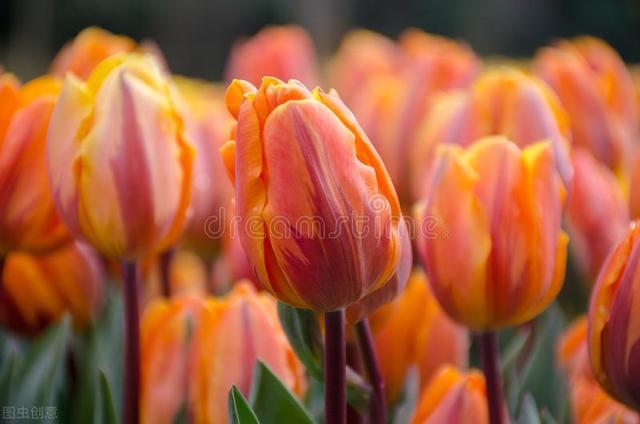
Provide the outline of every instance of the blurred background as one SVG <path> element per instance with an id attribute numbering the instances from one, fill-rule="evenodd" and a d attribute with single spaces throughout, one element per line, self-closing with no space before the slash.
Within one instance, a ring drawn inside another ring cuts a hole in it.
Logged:
<path id="1" fill-rule="evenodd" d="M 229 49 L 235 39 L 253 34 L 265 25 L 273 23 L 297 23 L 310 30 L 321 57 L 330 55 L 348 28 L 364 27 L 395 37 L 406 27 L 415 26 L 431 32 L 466 40 L 481 55 L 529 56 L 539 47 L 559 37 L 590 34 L 604 38 L 616 48 L 627 62 L 640 62 L 640 0 L 393 0 L 151 0 L 0 0 L 0 64 L 25 80 L 43 73 L 59 48 L 86 26 L 97 25 L 116 33 L 126 34 L 138 40 L 153 39 L 161 47 L 173 72 L 210 79 L 220 79 Z"/>

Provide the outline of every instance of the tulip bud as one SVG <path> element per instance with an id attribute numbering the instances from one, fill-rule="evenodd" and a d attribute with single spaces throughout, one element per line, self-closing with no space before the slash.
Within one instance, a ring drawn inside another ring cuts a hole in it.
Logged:
<path id="1" fill-rule="evenodd" d="M 56 56 L 52 63 L 50 73 L 61 78 L 68 72 L 73 74 L 80 79 L 86 80 L 97 65 L 105 59 L 116 54 L 132 52 L 135 48 L 135 42 L 131 39 L 125 36 L 115 35 L 105 30 L 95 27 L 90 27 L 82 31 L 71 41 L 64 46 Z"/>
<path id="2" fill-rule="evenodd" d="M 303 28 L 292 25 L 287 26 L 271 26 L 263 28 L 260 32 L 247 40 L 238 42 L 233 46 L 225 73 L 227 81 L 238 79 L 246 80 L 255 85 L 259 85 L 263 77 L 270 76 L 285 80 L 294 79 L 302 81 L 305 85 L 314 85 L 318 83 L 316 51 L 312 40 Z"/>
<path id="3" fill-rule="evenodd" d="M 431 170 L 437 147 L 441 144 L 455 144 L 466 147 L 481 137 L 493 135 L 503 135 L 522 147 L 546 139 L 550 141 L 559 172 L 566 183 L 570 181 L 572 172 L 569 154 L 569 125 L 566 115 L 554 93 L 541 81 L 512 68 L 499 68 L 485 72 L 479 77 L 468 91 L 439 96 L 434 102 L 431 112 L 424 121 L 409 159 L 413 192 L 415 196 L 423 196 L 427 187 L 426 179 Z"/>
<path id="4" fill-rule="evenodd" d="M 81 328 L 94 317 L 102 303 L 104 289 L 103 284 L 103 269 L 98 259 L 90 248 L 77 243 L 72 243 L 45 256 L 36 256 L 24 253 L 12 253 L 7 256 L 2 275 L 2 286 L 0 290 L 0 322 L 9 329 L 23 334 L 32 335 L 38 333 L 50 324 L 59 319 L 66 313 L 70 313 L 76 326 Z"/>
<path id="5" fill-rule="evenodd" d="M 404 224 L 397 196 L 382 162 L 352 114 L 344 105 L 335 92 L 325 93 L 318 88 L 311 92 L 295 80 L 285 83 L 274 78 L 265 78 L 258 91 L 247 82 L 233 81 L 227 92 L 227 107 L 237 121 L 233 140 L 224 145 L 221 152 L 230 174 L 234 178 L 240 240 L 261 285 L 280 300 L 291 305 L 323 312 L 333 311 L 350 305 L 381 288 L 396 271 L 401 255 L 400 227 Z"/>
<path id="6" fill-rule="evenodd" d="M 503 137 L 488 137 L 479 140 L 464 152 L 459 146 L 443 145 L 435 164 L 429 190 L 422 205 L 417 208 L 417 244 L 436 298 L 449 316 L 475 330 L 492 330 L 523 323 L 535 317 L 551 303 L 558 293 L 564 277 L 568 236 L 561 230 L 561 219 L 564 190 L 554 165 L 554 160 L 550 143 L 538 143 L 521 149 Z"/>
<path id="7" fill-rule="evenodd" d="M 602 40 L 588 37 L 584 37 L 569 41 L 563 41 L 554 46 L 541 49 L 536 55 L 533 65 L 534 72 L 549 84 L 558 95 L 570 118 L 574 144 L 584 147 L 618 174 L 627 172 L 630 149 L 638 132 L 637 106 L 631 78 L 622 60 L 614 50 Z"/>
<path id="8" fill-rule="evenodd" d="M 153 60 L 147 56 L 132 54 L 114 56 L 102 62 L 91 74 L 86 83 L 68 74 L 51 120 L 48 137 L 48 165 L 53 195 L 62 218 L 74 235 L 88 241 L 107 257 L 125 259 L 131 259 L 164 251 L 177 240 L 185 223 L 187 208 L 190 200 L 193 151 L 186 134 L 173 88 Z"/>
<path id="9" fill-rule="evenodd" d="M 223 92 L 216 86 L 195 80 L 177 77 L 174 80 L 178 89 L 187 103 L 188 111 L 185 115 L 186 126 L 196 151 L 193 167 L 193 184 L 190 208 L 190 219 L 183 236 L 185 244 L 206 259 L 210 259 L 220 253 L 228 222 L 234 215 L 229 205 L 234 191 L 226 176 L 226 171 L 218 150 L 228 139 L 229 125 L 231 118 L 223 104 Z"/>
<path id="10" fill-rule="evenodd" d="M 421 388 L 425 388 L 440 366 L 447 364 L 465 368 L 468 360 L 468 335 L 466 329 L 453 322 L 442 310 L 429 288 L 427 279 L 423 271 L 415 270 L 411 275 L 406 288 L 395 301 L 377 310 L 370 318 L 374 331 L 375 346 L 384 380 L 387 399 L 391 402 L 397 400 L 404 385 L 408 371 L 414 366 L 418 367 Z"/>
<path id="11" fill-rule="evenodd" d="M 592 369 L 596 379 L 610 395 L 636 410 L 640 410 L 640 357 L 638 349 L 640 341 L 637 300 L 640 293 L 640 284 L 637 276 L 640 269 L 640 228 L 637 222 L 632 222 L 625 236 L 610 253 L 603 266 L 593 290 L 589 310 L 589 346 Z"/>
<path id="12" fill-rule="evenodd" d="M 303 368 L 288 343 L 277 317 L 276 305 L 273 299 L 266 294 L 257 294 L 249 284 L 235 285 L 234 290 L 206 313 L 202 318 L 194 334 L 194 352 L 192 365 L 194 370 L 191 383 L 191 397 L 193 404 L 194 423 L 227 422 L 227 395 L 232 385 L 236 385 L 245 396 L 249 395 L 254 369 L 257 359 L 268 365 L 287 387 L 296 395 L 302 396 L 306 388 Z"/>
<path id="13" fill-rule="evenodd" d="M 488 424 L 487 397 L 484 378 L 481 373 L 475 371 L 463 372 L 451 367 L 443 367 L 434 377 L 430 384 L 422 393 L 415 413 L 411 421 L 412 424 L 440 423 L 467 423 Z"/>
<path id="14" fill-rule="evenodd" d="M 581 271 L 592 283 L 596 279 L 601 266 L 613 245 L 623 236 L 628 226 L 629 220 L 628 207 L 614 174 L 603 164 L 595 159 L 588 151 L 578 148 L 574 148 L 572 155 L 574 174 L 570 187 L 566 215 L 571 242 L 569 245 Z"/>
<path id="15" fill-rule="evenodd" d="M 60 89 L 60 82 L 52 77 L 44 77 L 36 79 L 21 87 L 12 75 L 6 74 L 0 76 L 0 209 L 0 257 L 12 250 L 22 250 L 41 253 L 54 249 L 69 241 L 69 235 L 57 213 L 50 192 L 46 164 L 46 136 L 50 118 Z"/>

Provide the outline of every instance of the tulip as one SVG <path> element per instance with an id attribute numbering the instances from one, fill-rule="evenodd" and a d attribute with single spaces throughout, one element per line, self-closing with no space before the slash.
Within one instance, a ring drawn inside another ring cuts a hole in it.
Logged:
<path id="1" fill-rule="evenodd" d="M 422 391 L 415 413 L 411 420 L 412 424 L 463 423 L 471 422 L 479 424 L 489 423 L 486 402 L 487 395 L 484 380 L 481 374 L 476 371 L 463 372 L 451 367 L 445 366 L 439 370 L 427 388 Z"/>
<path id="2" fill-rule="evenodd" d="M 138 269 L 136 261 L 143 257 L 165 252 L 177 241 L 185 224 L 191 193 L 193 152 L 181 113 L 182 105 L 173 87 L 152 57 L 136 54 L 112 56 L 99 64 L 84 83 L 72 74 L 66 76 L 63 89 L 51 119 L 48 134 L 48 165 L 52 191 L 58 210 L 68 228 L 76 237 L 89 242 L 106 257 L 121 259 L 123 263 L 126 341 L 124 423 L 132 424 L 138 421 L 139 354 Z"/>
<path id="3" fill-rule="evenodd" d="M 559 342 L 557 354 L 558 362 L 568 375 L 571 404 L 574 419 L 578 423 L 602 423 L 606 422 L 637 423 L 639 418 L 635 413 L 613 399 L 603 391 L 593 377 L 589 360 L 588 345 L 588 321 L 586 316 L 581 316 L 562 334 Z"/>
<path id="4" fill-rule="evenodd" d="M 414 196 L 423 196 L 426 188 L 425 180 L 430 172 L 438 144 L 454 144 L 466 147 L 481 137 L 493 135 L 503 135 L 522 147 L 547 139 L 551 142 L 558 169 L 566 183 L 570 181 L 572 173 L 569 152 L 570 131 L 567 116 L 554 93 L 541 81 L 515 69 L 501 67 L 486 72 L 477 79 L 469 90 L 440 96 L 435 100 L 431 112 L 418 131 L 418 139 L 409 157 L 411 180 Z"/>
<path id="5" fill-rule="evenodd" d="M 220 253 L 225 234 L 227 222 L 234 215 L 229 206 L 234 191 L 226 177 L 226 171 L 218 151 L 224 142 L 228 140 L 228 126 L 231 118 L 223 104 L 223 93 L 219 87 L 199 81 L 176 76 L 174 80 L 188 107 L 188 112 L 185 116 L 186 126 L 196 149 L 196 153 L 193 166 L 193 183 L 190 210 L 190 219 L 183 236 L 186 247 L 193 249 L 205 259 L 210 260 Z"/>
<path id="6" fill-rule="evenodd" d="M 382 162 L 353 117 L 334 92 L 327 94 L 318 89 L 311 92 L 295 81 L 285 83 L 273 78 L 266 78 L 258 90 L 246 82 L 234 81 L 227 92 L 227 106 L 237 120 L 236 139 L 226 143 L 221 152 L 235 183 L 237 213 L 240 219 L 240 239 L 259 281 L 265 289 L 284 302 L 296 307 L 308 308 L 321 312 L 335 311 L 357 302 L 389 281 L 396 269 L 401 255 L 400 227 L 404 225 L 396 195 Z M 355 228 L 357 218 L 381 226 L 376 228 Z"/>
<path id="7" fill-rule="evenodd" d="M 291 391 L 301 397 L 306 387 L 302 366 L 295 356 L 278 321 L 274 300 L 265 294 L 259 294 L 246 282 L 239 282 L 229 294 L 221 298 L 210 298 L 177 296 L 170 299 L 160 298 L 148 305 L 143 316 L 141 327 L 141 354 L 142 374 L 141 397 L 141 423 L 173 423 L 184 406 L 194 423 L 227 422 L 227 395 L 232 385 L 236 385 L 247 397 L 250 390 L 256 360 L 264 361 Z"/>
<path id="8" fill-rule="evenodd" d="M 397 73 L 401 68 L 404 58 L 400 49 L 393 41 L 382 35 L 368 30 L 354 30 L 345 35 L 335 55 L 331 60 L 329 72 L 329 80 L 347 104 L 353 107 L 352 100 L 357 97 L 366 97 L 358 94 L 367 87 L 369 82 L 379 77 L 385 77 Z"/>
<path id="9" fill-rule="evenodd" d="M 192 364 L 194 371 L 190 386 L 194 423 L 227 422 L 227 396 L 232 385 L 236 385 L 245 396 L 249 394 L 256 360 L 266 363 L 288 388 L 296 395 L 302 396 L 305 390 L 304 370 L 294 354 L 278 321 L 275 302 L 267 294 L 257 294 L 249 284 L 236 285 L 232 292 L 203 316 L 193 335 L 195 344 Z"/>
<path id="10" fill-rule="evenodd" d="M 293 25 L 287 26 L 268 26 L 249 39 L 236 43 L 232 48 L 225 73 L 227 81 L 235 79 L 244 79 L 257 86 L 265 76 L 271 76 L 285 80 L 296 79 L 308 85 L 318 84 L 316 51 L 312 40 L 303 28 Z"/>
<path id="11" fill-rule="evenodd" d="M 628 207 L 614 174 L 603 164 L 597 161 L 588 151 L 576 147 L 572 153 L 572 160 L 574 175 L 569 190 L 571 194 L 568 198 L 566 215 L 571 242 L 569 246 L 574 254 L 578 266 L 584 275 L 588 277 L 590 282 L 595 281 L 602 264 L 613 245 L 624 235 L 629 222 L 629 216 Z"/>
<path id="12" fill-rule="evenodd" d="M 193 151 L 180 116 L 173 88 L 152 59 L 135 54 L 110 57 L 99 65 L 85 83 L 68 74 L 51 120 L 48 137 L 48 165 L 54 199 L 65 222 L 74 235 L 90 242 L 105 256 L 130 260 L 166 250 L 177 240 L 184 225 L 191 192 Z"/>
<path id="13" fill-rule="evenodd" d="M 533 63 L 533 71 L 549 84 L 558 95 L 570 118 L 574 143 L 587 149 L 599 160 L 603 162 L 618 175 L 625 175 L 628 170 L 630 149 L 637 135 L 638 127 L 637 106 L 631 78 L 622 60 L 614 50 L 602 40 L 589 37 L 583 37 L 570 41 L 561 41 L 554 46 L 542 49 L 537 53 Z"/>
<path id="14" fill-rule="evenodd" d="M 572 383 L 571 392 L 571 405 L 574 422 L 578 424 L 610 423 L 629 424 L 638 424 L 640 420 L 636 412 L 627 408 L 622 404 L 612 399 L 594 380 L 581 378 Z"/>
<path id="15" fill-rule="evenodd" d="M 0 290 L 0 322 L 8 329 L 26 335 L 35 335 L 52 323 L 58 320 L 66 313 L 70 314 L 76 327 L 81 328 L 94 318 L 100 307 L 104 296 L 103 269 L 97 257 L 90 248 L 79 243 L 72 243 L 51 253 L 37 256 L 26 253 L 12 253 L 7 256 L 3 271 L 0 275 L 2 279 L 2 286 Z"/>
<path id="16" fill-rule="evenodd" d="M 132 52 L 135 48 L 135 42 L 130 38 L 125 36 L 115 35 L 105 30 L 95 27 L 90 27 L 82 31 L 71 41 L 63 47 L 53 60 L 50 73 L 62 78 L 68 71 L 83 80 L 86 80 L 97 65 L 105 59 L 116 54 Z"/>
<path id="17" fill-rule="evenodd" d="M 404 291 L 397 299 L 377 310 L 371 317 L 376 348 L 384 379 L 387 398 L 391 403 L 397 400 L 403 388 L 408 371 L 415 366 L 419 370 L 420 388 L 424 389 L 440 366 L 447 364 L 463 368 L 468 364 L 468 335 L 465 329 L 451 320 L 441 309 L 429 287 L 426 275 L 421 270 L 414 270 Z M 398 340 L 413 341 L 399 343 Z"/>
<path id="18" fill-rule="evenodd" d="M 363 83 L 359 95 L 349 98 L 349 103 L 357 117 L 362 116 L 361 124 L 380 153 L 388 169 L 403 204 L 412 204 L 413 200 L 409 169 L 406 165 L 409 161 L 422 123 L 430 113 L 433 99 L 436 94 L 468 86 L 479 71 L 480 63 L 473 51 L 466 45 L 441 37 L 430 35 L 416 29 L 406 31 L 398 40 L 398 47 L 402 53 L 402 65 L 398 71 L 368 79 L 367 84 Z"/>
<path id="19" fill-rule="evenodd" d="M 235 185 L 236 211 L 239 218 L 241 243 L 261 285 L 280 300 L 293 306 L 325 313 L 325 353 L 326 387 L 327 421 L 330 424 L 346 420 L 344 309 L 383 287 L 395 273 L 401 258 L 401 228 L 405 225 L 396 193 L 380 158 L 353 116 L 335 92 L 325 93 L 318 88 L 311 92 L 295 80 L 285 83 L 274 78 L 265 78 L 259 89 L 244 81 L 233 81 L 227 92 L 227 107 L 237 121 L 233 134 L 236 138 L 224 144 L 221 153 Z"/>
<path id="20" fill-rule="evenodd" d="M 572 323 L 563 333 L 560 338 L 558 343 L 557 356 L 558 363 L 565 372 L 571 381 L 582 378 L 592 378 L 591 368 L 589 360 L 587 337 L 588 333 L 588 321 L 586 316 L 581 316 Z"/>
<path id="21" fill-rule="evenodd" d="M 621 402 L 636 410 L 640 410 L 640 359 L 637 348 L 640 344 L 640 335 L 636 301 L 640 288 L 637 277 L 640 263 L 640 227 L 634 221 L 629 227 L 625 236 L 610 253 L 603 266 L 593 290 L 589 310 L 589 348 L 592 368 L 595 378 L 610 395 Z"/>
<path id="22" fill-rule="evenodd" d="M 556 296 L 563 281 L 566 258 L 567 235 L 560 228 L 564 191 L 553 162 L 553 155 L 549 143 L 538 143 L 521 149 L 503 137 L 488 137 L 479 140 L 465 151 L 456 146 L 442 146 L 434 167 L 434 176 L 430 182 L 430 190 L 422 206 L 418 208 L 418 249 L 426 266 L 434 294 L 448 315 L 472 329 L 491 330 L 524 323 L 538 315 Z M 435 234 L 430 234 L 424 224 L 435 223 Z"/>
<path id="23" fill-rule="evenodd" d="M 12 250 L 19 250 L 37 253 L 45 253 L 61 246 L 69 241 L 69 235 L 56 211 L 49 189 L 49 181 L 46 169 L 46 136 L 48 124 L 60 90 L 60 81 L 51 77 L 44 77 L 33 80 L 21 87 L 11 74 L 0 75 L 0 211 L 0 256 L 5 256 Z"/>
<path id="24" fill-rule="evenodd" d="M 419 230 L 417 244 L 428 274 L 434 294 L 447 314 L 457 321 L 481 333 L 479 337 L 482 364 L 487 381 L 489 410 L 492 424 L 500 424 L 503 420 L 500 409 L 502 394 L 499 370 L 496 330 L 502 327 L 521 324 L 535 317 L 551 303 L 558 293 L 563 281 L 566 262 L 567 235 L 560 229 L 564 190 L 555 165 L 551 145 L 547 142 L 534 144 L 522 149 L 504 137 L 495 136 L 480 139 L 465 151 L 454 145 L 443 145 L 435 162 L 427 196 L 417 211 Z"/>
<path id="25" fill-rule="evenodd" d="M 140 399 L 141 407 L 140 422 L 158 424 L 174 422 L 181 408 L 187 402 L 190 372 L 196 372 L 189 364 L 194 339 L 192 334 L 206 310 L 212 306 L 203 298 L 178 296 L 170 300 L 161 298 L 149 304 L 144 312 L 141 323 L 141 384 Z"/>

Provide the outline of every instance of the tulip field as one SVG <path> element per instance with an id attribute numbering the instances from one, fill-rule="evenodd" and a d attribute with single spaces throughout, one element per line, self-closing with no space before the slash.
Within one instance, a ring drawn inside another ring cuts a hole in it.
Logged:
<path id="1" fill-rule="evenodd" d="M 159 46 L 90 26 L 59 48 L 46 73 L 29 81 L 0 65 L 0 423 L 201 424 L 346 424 L 489 424 L 640 423 L 640 223 L 640 104 L 640 69 L 626 63 L 607 41 L 591 36 L 555 40 L 526 58 L 484 58 L 464 42 L 410 28 L 393 38 L 366 29 L 348 31 L 331 56 L 318 55 L 313 38 L 301 26 L 268 26 L 231 46 L 222 81 L 207 81 L 173 73 Z"/>

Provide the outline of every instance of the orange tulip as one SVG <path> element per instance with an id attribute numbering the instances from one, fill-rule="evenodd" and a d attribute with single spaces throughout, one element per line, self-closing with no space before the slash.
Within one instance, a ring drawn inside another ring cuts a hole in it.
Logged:
<path id="1" fill-rule="evenodd" d="M 185 114 L 186 125 L 196 150 L 193 173 L 193 184 L 190 209 L 190 218 L 183 237 L 187 246 L 205 258 L 210 259 L 220 252 L 228 220 L 232 218 L 234 212 L 228 207 L 234 192 L 226 176 L 226 170 L 218 152 L 223 143 L 227 141 L 231 117 L 224 106 L 221 88 L 200 81 L 179 77 L 173 79 L 187 104 L 189 113 Z"/>
<path id="2" fill-rule="evenodd" d="M 563 333 L 558 344 L 557 355 L 558 363 L 566 373 L 570 380 L 574 380 L 578 378 L 592 378 L 591 370 L 588 353 L 587 335 L 588 333 L 588 321 L 586 316 L 582 316 L 575 320 Z"/>
<path id="3" fill-rule="evenodd" d="M 403 55 L 399 71 L 367 79 L 358 94 L 349 99 L 349 104 L 358 118 L 362 117 L 361 124 L 385 162 L 402 202 L 409 205 L 413 200 L 409 169 L 406 164 L 410 161 L 421 124 L 429 114 L 436 94 L 468 86 L 479 70 L 480 62 L 471 49 L 466 45 L 441 37 L 430 35 L 416 29 L 407 31 L 399 38 L 398 47 Z"/>
<path id="4" fill-rule="evenodd" d="M 478 330 L 494 330 L 502 327 L 521 324 L 535 317 L 554 300 L 562 284 L 565 270 L 567 237 L 560 227 L 564 191 L 555 167 L 551 146 L 547 143 L 538 143 L 521 149 L 503 137 L 488 137 L 479 140 L 464 152 L 459 146 L 446 145 L 441 147 L 440 154 L 434 165 L 434 174 L 424 203 L 417 209 L 418 249 L 426 267 L 435 296 L 449 316 L 471 328 Z"/>
<path id="5" fill-rule="evenodd" d="M 125 36 L 115 35 L 105 30 L 95 27 L 90 27 L 82 31 L 71 41 L 63 47 L 54 59 L 51 66 L 51 73 L 61 78 L 68 72 L 72 73 L 82 80 L 86 80 L 97 65 L 105 59 L 116 54 L 132 52 L 135 48 L 135 42 L 131 39 Z"/>
<path id="6" fill-rule="evenodd" d="M 570 41 L 562 41 L 551 47 L 541 49 L 535 57 L 533 65 L 534 72 L 547 82 L 558 95 L 570 118 L 574 143 L 587 149 L 596 157 L 617 173 L 626 174 L 629 165 L 628 160 L 630 149 L 637 135 L 638 129 L 638 115 L 632 80 L 622 60 L 614 50 L 602 40 L 589 37 L 583 37 Z"/>
<path id="7" fill-rule="evenodd" d="M 318 83 L 316 54 L 313 42 L 304 29 L 293 25 L 287 26 L 268 26 L 249 39 L 237 43 L 233 46 L 225 74 L 228 81 L 235 79 L 244 79 L 257 86 L 265 76 L 271 76 L 285 80 L 296 79 L 307 85 L 314 85 Z"/>
<path id="8" fill-rule="evenodd" d="M 141 423 L 172 423 L 184 404 L 194 423 L 227 422 L 227 395 L 233 384 L 238 386 L 245 396 L 249 395 L 254 367 L 257 360 L 265 362 L 291 391 L 301 397 L 306 387 L 302 366 L 298 361 L 288 343 L 277 318 L 275 302 L 265 294 L 259 294 L 247 283 L 238 283 L 230 294 L 222 298 L 176 297 L 170 300 L 160 299 L 150 304 L 145 311 L 141 326 L 141 362 L 142 366 L 141 401 Z"/>
<path id="9" fill-rule="evenodd" d="M 0 256 L 4 256 L 11 250 L 22 250 L 41 253 L 56 248 L 69 241 L 69 235 L 57 213 L 49 189 L 49 181 L 46 169 L 46 136 L 50 118 L 60 89 L 60 82 L 52 77 L 44 77 L 36 79 L 21 87 L 11 74 L 0 75 L 0 211 Z"/>
<path id="10" fill-rule="evenodd" d="M 233 291 L 223 299 L 218 307 L 202 317 L 201 324 L 194 335 L 196 343 L 194 355 L 194 367 L 198 370 L 192 384 L 195 405 L 194 418 L 195 422 L 214 422 L 226 420 L 226 401 L 228 392 L 232 384 L 236 385 L 244 395 L 248 397 L 255 361 L 260 360 L 266 363 L 292 392 L 299 396 L 303 394 L 306 388 L 304 369 L 293 352 L 279 323 L 274 299 L 265 294 L 259 294 L 248 284 L 240 284 L 235 286 Z"/>
<path id="11" fill-rule="evenodd" d="M 586 150 L 579 148 L 574 148 L 572 155 L 574 174 L 569 190 L 570 194 L 566 210 L 566 215 L 571 242 L 569 246 L 572 250 L 578 266 L 584 275 L 588 277 L 590 282 L 595 281 L 601 266 L 613 245 L 624 235 L 629 222 L 628 207 L 614 174 L 603 164 L 598 161 Z"/>
<path id="12" fill-rule="evenodd" d="M 79 327 L 83 326 L 95 316 L 103 299 L 103 269 L 98 259 L 91 249 L 78 243 L 73 243 L 44 256 L 35 256 L 24 253 L 12 253 L 7 256 L 3 271 L 0 290 L 0 322 L 9 329 L 24 334 L 35 334 L 63 316 L 67 311 L 73 318 L 74 324 Z"/>
<path id="13" fill-rule="evenodd" d="M 418 368 L 421 388 L 425 388 L 437 370 L 443 365 L 448 364 L 460 367 L 466 367 L 468 359 L 468 334 L 465 328 L 453 322 L 442 310 L 429 288 L 427 279 L 423 271 L 415 270 L 411 275 L 406 288 L 395 301 L 382 307 L 370 317 L 374 331 L 375 346 L 384 380 L 388 400 L 392 402 L 398 398 L 403 387 L 408 372 L 414 365 Z"/>
<path id="14" fill-rule="evenodd" d="M 592 369 L 596 379 L 609 394 L 621 402 L 640 411 L 640 357 L 638 349 L 640 345 L 640 321 L 637 304 L 640 294 L 640 283 L 637 277 L 640 270 L 640 228 L 637 222 L 633 222 L 624 237 L 611 252 L 604 264 L 592 293 L 589 311 L 589 346 Z"/>
<path id="15" fill-rule="evenodd" d="M 369 82 L 377 78 L 392 75 L 399 71 L 405 59 L 396 43 L 381 34 L 366 30 L 355 30 L 348 33 L 343 39 L 337 51 L 330 64 L 329 77 L 331 84 L 341 95 L 344 100 L 349 106 L 354 107 L 351 101 L 356 98 L 367 97 L 358 94 L 367 88 Z"/>
<path id="16" fill-rule="evenodd" d="M 131 54 L 114 56 L 102 62 L 92 73 L 86 83 L 69 74 L 51 120 L 48 137 L 48 165 L 54 199 L 65 222 L 73 234 L 90 242 L 106 257 L 129 259 L 164 251 L 178 239 L 185 223 L 190 198 L 193 152 L 178 107 L 179 103 L 172 86 L 153 60 L 147 56 Z"/>
<path id="17" fill-rule="evenodd" d="M 640 419 L 637 413 L 611 398 L 596 382 L 591 379 L 580 378 L 573 382 L 570 390 L 573 416 L 575 424 L 603 424 L 607 423 L 626 424 L 636 424 L 640 423 Z"/>
<path id="18" fill-rule="evenodd" d="M 576 423 L 580 424 L 614 422 L 619 423 L 638 423 L 638 416 L 632 411 L 614 400 L 601 389 L 593 377 L 589 360 L 587 336 L 588 336 L 588 318 L 584 316 L 577 319 L 562 335 L 559 342 L 557 355 L 559 363 L 566 372 L 569 379 L 569 388 L 571 396 L 571 404 L 574 418 Z"/>
<path id="19" fill-rule="evenodd" d="M 395 273 L 401 257 L 401 226 L 405 225 L 395 191 L 381 160 L 351 113 L 340 100 L 336 92 L 325 93 L 318 88 L 311 92 L 295 80 L 285 83 L 274 78 L 265 78 L 258 90 L 245 81 L 233 81 L 227 92 L 227 107 L 237 121 L 233 140 L 224 145 L 221 152 L 230 174 L 235 181 L 236 208 L 240 226 L 239 236 L 245 251 L 261 285 L 280 300 L 294 306 L 313 309 L 319 312 L 334 311 L 352 304 L 381 288 Z"/>
<path id="20" fill-rule="evenodd" d="M 468 91 L 441 96 L 435 101 L 431 112 L 419 131 L 418 139 L 410 156 L 410 165 L 413 191 L 415 196 L 422 196 L 427 186 L 426 182 L 438 145 L 447 143 L 468 146 L 480 137 L 492 135 L 503 135 L 522 147 L 545 139 L 550 141 L 563 180 L 567 182 L 571 179 L 571 165 L 569 155 L 569 125 L 567 117 L 554 93 L 540 81 L 517 70 L 509 68 L 498 68 L 486 72 L 479 77 Z"/>
<path id="21" fill-rule="evenodd" d="M 443 367 L 434 377 L 430 384 L 422 393 L 415 413 L 411 421 L 412 424 L 474 423 L 481 424 L 489 424 L 488 415 L 485 382 L 482 374 L 476 371 L 462 372 L 452 367 Z"/>

